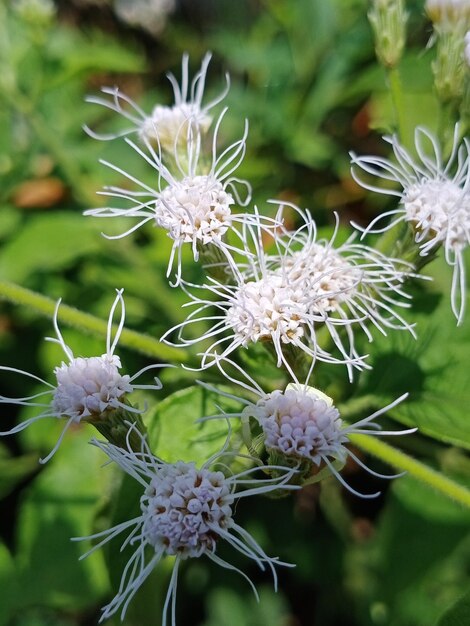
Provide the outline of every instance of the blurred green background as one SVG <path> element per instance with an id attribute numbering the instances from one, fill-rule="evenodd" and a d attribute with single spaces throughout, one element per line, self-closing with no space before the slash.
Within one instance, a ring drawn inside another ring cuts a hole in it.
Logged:
<path id="1" fill-rule="evenodd" d="M 149 32 L 110 2 L 0 1 L 0 280 L 12 281 L 106 319 L 117 287 L 125 287 L 128 327 L 159 337 L 168 327 L 184 319 L 185 295 L 168 287 L 165 272 L 171 241 L 160 230 L 149 228 L 115 243 L 100 236 L 124 231 L 129 223 L 83 218 L 82 210 L 100 204 L 95 192 L 105 184 L 123 184 L 121 177 L 99 164 L 98 158 L 108 159 L 151 183 L 145 163 L 122 142 L 97 142 L 83 132 L 84 123 L 105 133 L 125 127 L 125 121 L 83 100 L 104 85 L 118 85 L 149 113 L 156 103 L 171 104 L 171 89 L 164 72 L 172 71 L 179 77 L 182 52 L 189 52 L 193 72 L 208 49 L 213 52 L 206 88 L 207 99 L 221 91 L 225 72 L 230 72 L 229 114 L 223 130 L 227 142 L 241 134 L 245 117 L 250 123 L 247 155 L 237 175 L 251 181 L 260 211 L 269 213 L 268 198 L 282 198 L 310 208 L 321 225 L 333 224 L 333 210 L 338 210 L 344 223 L 353 218 L 364 224 L 387 200 L 362 191 L 350 178 L 348 152 L 383 153 L 380 133 L 394 130 L 384 71 L 376 64 L 365 0 L 180 0 Z M 243 580 L 201 559 L 188 563 L 182 570 L 178 594 L 178 625 L 193 626 L 466 626 L 470 577 L 470 514 L 407 477 L 390 485 L 379 484 L 384 493 L 376 502 L 361 501 L 344 492 L 333 479 L 281 500 L 242 501 L 237 509 L 238 522 L 259 539 L 267 553 L 297 566 L 279 570 L 280 590 L 274 594 L 270 577 L 237 554 L 226 557 L 250 576 L 261 590 L 259 606 Z M 112 550 L 78 562 L 84 547 L 68 540 L 106 526 L 113 511 L 112 495 L 120 487 L 111 468 L 101 469 L 102 453 L 86 444 L 91 434 L 86 427 L 73 430 L 51 463 L 38 467 L 37 458 L 55 443 L 61 425 L 47 422 L 0 441 L 0 626 L 93 626 L 121 571 Z M 42 340 L 52 333 L 51 322 L 24 308 L 0 302 L 0 362 L 47 377 L 63 357 L 57 347 Z M 421 2 L 409 2 L 408 48 L 401 68 L 410 123 L 435 126 L 437 103 L 432 90 L 432 49 L 425 48 L 432 32 Z M 407 370 L 402 385 L 419 385 L 422 368 L 439 383 L 435 351 L 426 362 L 425 349 L 440 350 L 441 325 L 430 328 L 419 345 L 384 340 L 375 353 L 382 375 L 375 374 L 365 383 L 387 396 L 386 366 L 399 368 L 414 359 L 418 371 Z M 417 438 L 410 453 L 470 483 L 470 461 L 463 449 L 470 446 L 459 412 L 454 430 L 437 425 L 446 436 Z M 123 622 L 129 626 L 157 626 L 170 568 L 163 567 L 148 580 Z M 78 355 L 102 354 L 105 341 L 65 328 L 64 337 Z M 35 391 L 20 377 L 1 372 L 0 393 L 13 396 Z M 194 373 L 168 371 L 160 398 L 193 383 Z M 378 482 L 352 466 L 344 471 L 350 484 L 366 491 L 376 491 Z M 1 404 L 3 431 L 29 414 Z M 148 358 L 119 349 L 128 372 L 149 364 Z M 197 281 L 201 269 L 193 268 L 188 275 Z M 444 304 L 435 301 L 437 320 Z"/>

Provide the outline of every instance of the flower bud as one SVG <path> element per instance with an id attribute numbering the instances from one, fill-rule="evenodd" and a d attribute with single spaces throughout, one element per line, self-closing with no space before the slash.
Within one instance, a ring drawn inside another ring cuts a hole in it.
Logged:
<path id="1" fill-rule="evenodd" d="M 403 0 L 373 0 L 371 9 L 368 16 L 374 32 L 376 54 L 381 64 L 388 68 L 392 68 L 397 66 L 401 58 L 406 41 L 406 27 L 407 15 L 403 5 Z"/>

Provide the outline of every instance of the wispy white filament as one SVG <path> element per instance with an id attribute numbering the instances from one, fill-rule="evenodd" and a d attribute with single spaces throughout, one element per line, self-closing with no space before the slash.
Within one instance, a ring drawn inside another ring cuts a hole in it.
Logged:
<path id="1" fill-rule="evenodd" d="M 424 128 L 418 127 L 415 132 L 415 149 L 419 160 L 415 159 L 399 142 L 396 137 L 385 137 L 394 150 L 395 162 L 381 157 L 352 155 L 352 176 L 359 184 L 369 190 L 399 198 L 399 204 L 396 208 L 379 215 L 365 229 L 355 226 L 365 234 L 370 233 L 383 233 L 402 221 L 408 222 L 413 229 L 416 242 L 419 246 L 421 255 L 426 256 L 442 245 L 444 249 L 446 261 L 453 269 L 451 293 L 451 307 L 459 325 L 464 319 L 466 294 L 464 252 L 470 242 L 470 144 L 466 138 L 459 142 L 459 129 L 456 125 L 451 155 L 445 164 L 440 146 L 433 134 Z M 403 189 L 392 189 L 370 182 L 370 177 L 399 184 Z M 384 226 L 377 226 L 387 216 L 393 219 Z M 361 170 L 369 175 L 366 179 L 357 170 Z"/>
<path id="2" fill-rule="evenodd" d="M 181 251 L 183 244 L 191 245 L 194 259 L 198 260 L 200 246 L 213 245 L 221 250 L 231 264 L 231 247 L 224 238 L 228 231 L 237 232 L 235 226 L 238 222 L 253 221 L 253 216 L 233 213 L 231 208 L 235 203 L 245 207 L 251 198 L 251 189 L 248 183 L 235 177 L 234 173 L 244 158 L 248 128 L 247 123 L 242 137 L 218 154 L 217 141 L 220 126 L 227 109 L 220 116 L 215 126 L 212 144 L 210 168 L 202 163 L 200 134 L 191 131 L 188 135 L 185 160 L 175 150 L 176 173 L 170 172 L 160 152 L 154 148 L 148 140 L 144 139 L 145 149 L 126 137 L 126 141 L 155 172 L 159 187 L 154 188 L 137 179 L 133 175 L 111 163 L 103 161 L 105 165 L 121 174 L 141 190 L 131 191 L 118 187 L 105 187 L 101 195 L 126 201 L 130 204 L 130 208 L 104 207 L 85 211 L 85 215 L 105 218 L 122 217 L 137 218 L 137 222 L 122 234 L 108 238 L 117 239 L 127 236 L 148 222 L 165 229 L 173 244 L 168 266 L 168 276 L 176 262 L 176 284 L 180 283 L 182 270 Z"/>
<path id="3" fill-rule="evenodd" d="M 43 412 L 20 423 L 8 431 L 0 432 L 0 435 L 10 435 L 21 431 L 33 423 L 44 418 L 52 417 L 67 420 L 58 441 L 51 452 L 39 462 L 46 463 L 57 450 L 66 432 L 71 425 L 79 423 L 83 420 L 104 418 L 109 410 L 122 408 L 128 411 L 138 411 L 124 402 L 126 396 L 135 389 L 161 389 L 161 383 L 156 377 L 152 385 L 141 385 L 134 382 L 141 374 L 150 369 L 162 367 L 158 365 L 147 366 L 132 376 L 120 373 L 121 365 L 119 357 L 114 354 L 125 320 L 125 308 L 121 290 L 117 290 L 117 296 L 111 308 L 108 320 L 106 344 L 106 353 L 98 357 L 75 357 L 71 349 L 65 342 L 58 325 L 59 300 L 56 306 L 53 321 L 56 337 L 45 339 L 60 345 L 68 359 L 54 369 L 55 385 L 25 371 L 1 365 L 0 370 L 9 371 L 20 374 L 43 384 L 47 389 L 31 396 L 19 398 L 11 398 L 0 396 L 0 402 L 25 406 L 38 407 Z M 113 337 L 113 318 L 118 305 L 122 306 L 117 330 Z"/>
<path id="4" fill-rule="evenodd" d="M 237 572 L 247 580 L 256 595 L 256 590 L 248 577 L 217 554 L 218 543 L 222 540 L 253 561 L 263 570 L 269 566 L 277 587 L 276 565 L 289 565 L 267 555 L 253 537 L 234 521 L 233 514 L 238 499 L 271 492 L 280 489 L 297 489 L 288 483 L 297 470 L 291 468 L 265 467 L 265 471 L 276 469 L 280 478 L 270 479 L 257 478 L 258 467 L 226 476 L 222 471 L 211 469 L 227 451 L 228 439 L 222 450 L 211 458 L 199 469 L 192 463 L 166 463 L 152 454 L 145 439 L 131 425 L 128 436 L 133 432 L 141 438 L 141 452 L 120 448 L 110 443 L 95 440 L 91 442 L 102 450 L 127 473 L 141 484 L 143 491 L 140 501 L 140 515 L 117 526 L 84 539 L 100 539 L 82 558 L 87 556 L 124 531 L 129 532 L 122 546 L 136 546 L 123 572 L 118 593 L 103 610 L 101 621 L 119 612 L 123 620 L 129 604 L 145 580 L 163 557 L 169 555 L 175 557 L 172 574 L 163 609 L 162 625 L 166 626 L 169 612 L 171 616 L 171 626 L 175 626 L 175 607 L 178 572 L 181 560 L 206 556 L 220 566 Z"/>
<path id="5" fill-rule="evenodd" d="M 200 69 L 189 85 L 189 54 L 183 54 L 181 84 L 176 79 L 172 72 L 167 75 L 173 89 L 175 103 L 171 106 L 156 105 L 150 115 L 146 114 L 135 102 L 117 87 L 103 87 L 102 91 L 110 99 L 94 96 L 87 97 L 87 102 L 98 104 L 119 114 L 131 123 L 130 127 L 118 133 L 106 134 L 99 134 L 86 127 L 85 129 L 92 137 L 103 140 L 111 140 L 121 136 L 137 133 L 142 140 L 155 141 L 163 148 L 171 152 L 185 143 L 189 133 L 206 133 L 212 121 L 212 116 L 208 113 L 225 98 L 229 87 L 229 78 L 226 74 L 227 85 L 221 94 L 207 104 L 203 104 L 204 91 L 207 72 L 212 55 L 208 52 L 204 57 Z"/>
<path id="6" fill-rule="evenodd" d="M 199 384 L 211 391 L 239 402 L 244 408 L 238 413 L 212 415 L 202 419 L 229 418 L 240 418 L 245 421 L 252 417 L 259 423 L 263 432 L 263 442 L 266 450 L 275 452 L 286 460 L 286 464 L 294 462 L 309 461 L 314 467 L 327 466 L 333 475 L 353 494 L 367 498 L 376 497 L 380 492 L 369 494 L 360 493 L 351 487 L 340 474 L 335 466 L 335 462 L 344 465 L 348 456 L 369 473 L 382 478 L 393 478 L 399 475 L 388 476 L 380 474 L 368 467 L 348 447 L 350 434 L 367 434 L 375 436 L 394 435 L 402 435 L 416 432 L 416 428 L 394 431 L 383 431 L 375 419 L 405 400 L 408 394 L 404 394 L 385 407 L 351 425 L 344 424 L 338 410 L 333 404 L 333 400 L 325 394 L 305 383 L 290 384 L 284 389 L 266 393 L 241 367 L 231 360 L 215 357 L 217 366 L 226 379 L 242 388 L 257 399 L 251 401 L 244 396 L 236 396 L 200 381 Z"/>

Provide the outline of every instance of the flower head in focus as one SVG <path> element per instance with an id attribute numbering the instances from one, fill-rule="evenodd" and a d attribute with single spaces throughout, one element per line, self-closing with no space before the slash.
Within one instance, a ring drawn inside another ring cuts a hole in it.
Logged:
<path id="1" fill-rule="evenodd" d="M 200 69 L 189 85 L 189 56 L 184 53 L 182 61 L 182 76 L 180 85 L 172 73 L 167 75 L 174 91 L 174 102 L 173 106 L 156 105 L 150 115 L 146 114 L 135 102 L 116 87 L 103 87 L 101 91 L 111 99 L 92 96 L 87 97 L 87 102 L 97 104 L 114 111 L 129 121 L 132 126 L 116 134 L 99 134 L 86 127 L 86 131 L 94 138 L 102 140 L 110 140 L 136 132 L 142 141 L 146 140 L 158 146 L 171 154 L 185 145 L 190 134 L 199 133 L 203 135 L 207 132 L 212 122 L 211 110 L 225 98 L 229 87 L 229 78 L 226 74 L 227 85 L 222 93 L 210 102 L 203 104 L 204 90 L 208 66 L 212 55 L 208 52 L 204 57 Z"/>
<path id="2" fill-rule="evenodd" d="M 215 339 L 203 354 L 201 366 L 205 368 L 214 364 L 213 353 L 221 347 L 220 357 L 224 358 L 240 347 L 248 348 L 252 344 L 260 342 L 271 345 L 276 355 L 278 367 L 284 366 L 295 380 L 296 376 L 289 360 L 288 353 L 292 348 L 300 350 L 311 359 L 325 362 L 346 364 L 351 375 L 352 368 L 362 369 L 367 367 L 359 355 L 342 351 L 340 356 L 336 357 L 321 346 L 317 340 L 317 324 L 323 324 L 324 314 L 312 310 L 304 285 L 292 279 L 287 272 L 280 272 L 277 267 L 271 267 L 272 258 L 263 250 L 263 227 L 259 224 L 245 225 L 243 232 L 243 242 L 246 247 L 245 264 L 239 264 L 232 285 L 211 278 L 201 287 L 204 291 L 203 299 L 199 298 L 195 291 L 186 290 L 192 300 L 185 305 L 197 307 L 184 322 L 170 329 L 163 335 L 162 340 L 171 343 L 167 338 L 173 331 L 178 330 L 176 345 L 191 345 L 201 341 Z M 202 320 L 213 322 L 208 330 L 198 338 L 186 338 L 185 333 L 190 325 L 198 323 Z M 213 301 L 206 300 L 206 289 L 217 298 Z M 247 240 L 251 240 L 256 250 L 252 253 Z"/>
<path id="3" fill-rule="evenodd" d="M 398 197 L 400 202 L 397 207 L 378 216 L 365 229 L 355 226 L 364 233 L 383 233 L 402 221 L 408 222 L 413 230 L 415 241 L 419 246 L 421 256 L 426 256 L 442 245 L 447 263 L 453 267 L 451 298 L 452 310 L 459 324 L 463 321 L 465 305 L 465 275 L 464 252 L 470 242 L 470 144 L 466 138 L 460 144 L 456 125 L 451 154 L 446 164 L 436 138 L 427 130 L 419 126 L 415 132 L 415 145 L 418 161 L 401 145 L 396 137 L 384 137 L 393 147 L 395 161 L 380 157 L 352 155 L 352 174 L 357 183 L 371 191 Z M 401 190 L 386 188 L 364 180 L 356 170 L 363 170 L 367 174 L 382 180 L 397 183 L 401 186 Z M 393 218 L 389 224 L 376 228 L 377 223 L 389 216 Z"/>
<path id="4" fill-rule="evenodd" d="M 359 358 L 354 345 L 354 329 L 358 325 L 372 342 L 372 336 L 368 326 L 375 326 L 384 336 L 387 329 L 405 329 L 414 334 L 413 329 L 398 312 L 397 308 L 410 307 L 402 288 L 406 279 L 414 275 L 412 265 L 401 260 L 391 258 L 368 246 L 355 242 L 356 233 L 352 234 L 343 245 L 335 245 L 339 227 L 339 216 L 335 212 L 336 226 L 330 239 L 319 239 L 316 224 L 308 211 L 303 211 L 294 205 L 288 205 L 302 217 L 302 223 L 296 231 L 286 231 L 283 238 L 278 240 L 279 255 L 270 255 L 269 265 L 290 285 L 297 288 L 303 295 L 309 314 L 322 320 L 335 344 L 344 357 Z"/>
<path id="5" fill-rule="evenodd" d="M 236 178 L 233 174 L 244 158 L 248 128 L 246 122 L 243 136 L 217 155 L 217 139 L 221 123 L 225 114 L 226 108 L 217 121 L 213 135 L 210 166 L 204 163 L 201 153 L 201 136 L 198 132 L 189 134 L 184 163 L 175 152 L 177 171 L 173 174 L 165 164 L 160 153 L 145 139 L 147 153 L 127 137 L 126 142 L 154 169 L 158 177 L 159 188 L 155 189 L 109 162 L 101 162 L 141 187 L 139 191 L 132 191 L 118 187 L 106 187 L 100 194 L 132 203 L 131 209 L 104 207 L 85 211 L 85 215 L 110 218 L 115 217 L 138 218 L 138 222 L 122 234 L 108 238 L 116 239 L 126 236 L 148 222 L 165 229 L 173 244 L 168 266 L 169 276 L 176 256 L 177 270 L 176 285 L 181 280 L 181 249 L 184 244 L 191 244 L 194 259 L 198 261 L 200 246 L 212 245 L 221 250 L 230 263 L 231 257 L 231 248 L 225 237 L 229 230 L 236 231 L 234 224 L 239 221 L 243 222 L 253 220 L 254 216 L 232 213 L 232 205 L 246 206 L 251 197 L 251 187 L 247 182 Z"/>
<path id="6" fill-rule="evenodd" d="M 44 384 L 47 389 L 28 397 L 16 398 L 0 397 L 0 403 L 15 404 L 22 406 L 37 407 L 43 411 L 38 415 L 24 421 L 8 431 L 0 432 L 0 435 L 10 435 L 21 431 L 33 423 L 44 418 L 54 417 L 66 421 L 59 439 L 53 449 L 40 463 L 46 463 L 57 450 L 66 432 L 71 425 L 84 421 L 96 423 L 106 419 L 114 410 L 123 409 L 127 412 L 140 412 L 127 402 L 127 396 L 135 389 L 161 389 L 161 383 L 156 377 L 152 385 L 141 385 L 134 382 L 143 372 L 162 366 L 158 365 L 147 366 L 132 376 L 120 372 L 122 366 L 119 358 L 114 352 L 123 328 L 125 317 L 125 310 L 122 290 L 118 290 L 116 298 L 111 308 L 108 320 L 106 344 L 106 353 L 96 357 L 75 357 L 70 347 L 66 345 L 58 325 L 59 299 L 54 314 L 54 326 L 57 337 L 45 339 L 61 346 L 68 359 L 54 369 L 55 384 L 50 383 L 33 374 L 5 366 L 0 366 L 0 370 L 17 373 Z M 121 305 L 121 314 L 117 330 L 113 338 L 113 317 L 118 305 Z"/>
<path id="7" fill-rule="evenodd" d="M 278 389 L 267 393 L 238 365 L 232 361 L 216 357 L 217 366 L 226 379 L 244 389 L 254 400 L 236 396 L 200 381 L 199 385 L 245 405 L 242 412 L 209 416 L 203 419 L 232 418 L 241 418 L 245 425 L 245 442 L 251 451 L 261 443 L 268 454 L 268 464 L 296 467 L 299 471 L 298 476 L 303 483 L 312 482 L 322 469 L 321 478 L 325 473 L 332 474 L 350 493 L 367 498 L 376 497 L 379 493 L 363 494 L 352 488 L 338 472 L 349 457 L 370 474 L 382 478 L 394 478 L 400 475 L 389 476 L 380 474 L 369 468 L 348 446 L 352 434 L 367 434 L 376 436 L 409 434 L 415 432 L 416 428 L 397 431 L 382 430 L 375 420 L 404 400 L 408 394 L 404 394 L 385 407 L 350 425 L 344 423 L 338 410 L 329 396 L 307 384 L 311 371 L 305 384 L 291 383 L 283 390 Z M 261 431 L 261 435 L 252 435 L 250 418 L 254 419 Z"/>
<path id="8" fill-rule="evenodd" d="M 257 477 L 261 471 L 258 466 L 227 476 L 216 468 L 219 461 L 221 470 L 227 467 L 220 460 L 226 451 L 228 440 L 222 450 L 212 457 L 200 469 L 192 462 L 166 463 L 152 454 L 145 439 L 141 435 L 141 451 L 137 452 L 96 440 L 91 442 L 103 451 L 142 487 L 139 515 L 108 530 L 92 535 L 89 539 L 101 539 L 82 559 L 122 532 L 130 532 L 122 545 L 136 546 L 123 572 L 118 593 L 103 610 L 101 621 L 120 611 L 123 620 L 129 604 L 145 580 L 163 558 L 168 555 L 175 557 L 170 581 L 163 610 L 162 624 L 166 625 L 169 611 L 172 626 L 176 623 L 175 612 L 178 571 L 182 560 L 204 556 L 223 568 L 235 571 L 244 577 L 258 596 L 253 583 L 243 572 L 217 555 L 218 542 L 223 541 L 254 561 L 262 570 L 269 566 L 277 588 L 276 565 L 289 565 L 267 555 L 253 537 L 234 521 L 236 502 L 243 498 L 296 487 L 288 484 L 296 470 L 291 468 L 262 468 L 263 470 L 276 469 L 281 475 L 275 478 Z"/>

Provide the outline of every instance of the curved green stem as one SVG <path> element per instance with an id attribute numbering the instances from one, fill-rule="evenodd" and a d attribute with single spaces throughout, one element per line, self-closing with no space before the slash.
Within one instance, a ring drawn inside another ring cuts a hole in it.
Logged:
<path id="1" fill-rule="evenodd" d="M 470 490 L 465 487 L 415 459 L 372 436 L 359 434 L 349 435 L 349 439 L 356 445 L 367 452 L 400 470 L 405 471 L 415 478 L 426 484 L 448 498 L 453 500 L 466 507 L 470 508 Z"/>
<path id="2" fill-rule="evenodd" d="M 179 363 L 188 362 L 189 356 L 186 351 L 163 344 L 155 338 L 124 328 L 120 338 L 120 345 L 161 360 Z M 0 280 L 0 299 L 4 299 L 16 304 L 26 306 L 48 317 L 53 317 L 56 304 L 54 300 L 15 284 Z M 101 319 L 64 304 L 60 306 L 60 320 L 70 326 L 75 326 L 86 332 L 101 336 L 106 336 L 107 330 L 107 321 Z"/>

